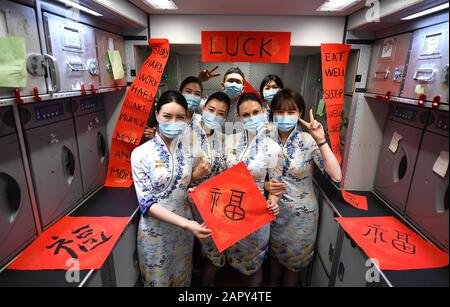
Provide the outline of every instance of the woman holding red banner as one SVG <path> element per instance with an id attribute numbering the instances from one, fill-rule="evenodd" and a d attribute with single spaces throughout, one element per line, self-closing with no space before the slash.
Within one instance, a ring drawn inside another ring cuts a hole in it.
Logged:
<path id="1" fill-rule="evenodd" d="M 139 225 L 137 241 L 138 253 L 142 277 L 145 286 L 189 286 L 191 282 L 194 235 L 199 238 L 209 237 L 211 230 L 193 220 L 192 212 L 187 200 L 187 189 L 191 181 L 192 167 L 192 158 L 186 154 L 182 147 L 181 136 L 187 125 L 187 102 L 183 95 L 176 91 L 168 91 L 162 94 L 155 107 L 158 129 L 156 134 L 153 138 L 137 148 L 132 152 L 131 161 L 134 184 L 142 215 Z"/>
<path id="2" fill-rule="evenodd" d="M 278 217 L 271 225 L 270 244 L 271 258 L 271 285 L 275 286 L 283 276 L 283 286 L 297 286 L 299 279 L 299 274 L 312 260 L 318 227 L 318 204 L 313 185 L 313 162 L 317 164 L 322 171 L 326 171 L 333 181 L 339 182 L 342 176 L 340 166 L 337 160 L 326 141 L 324 129 L 320 123 L 314 119 L 312 111 L 310 111 L 310 123 L 304 121 L 305 105 L 301 95 L 289 89 L 283 89 L 273 97 L 270 119 L 278 125 L 278 131 L 275 135 L 277 142 L 281 146 L 284 157 L 282 182 L 288 187 L 283 193 L 279 203 L 280 207 L 280 213 Z M 303 132 L 299 122 L 305 126 L 309 132 Z M 279 194 L 278 190 L 268 190 L 274 194 Z"/>
<path id="3" fill-rule="evenodd" d="M 264 184 L 266 177 L 273 178 L 281 180 L 282 153 L 279 147 L 270 137 L 269 126 L 265 119 L 264 108 L 261 101 L 258 96 L 252 93 L 242 94 L 237 103 L 237 111 L 239 118 L 243 124 L 245 131 L 232 135 L 227 136 L 225 142 L 225 155 L 227 168 L 233 166 L 240 162 L 244 162 L 254 179 L 261 193 L 264 195 Z M 226 257 L 230 265 L 242 274 L 245 283 L 249 286 L 261 286 L 262 282 L 262 274 L 261 267 L 267 255 L 269 239 L 270 225 L 267 224 L 232 246 L 225 251 Z M 278 203 L 279 196 L 275 195 L 269 194 L 267 202 L 269 211 L 276 216 L 279 211 Z"/>

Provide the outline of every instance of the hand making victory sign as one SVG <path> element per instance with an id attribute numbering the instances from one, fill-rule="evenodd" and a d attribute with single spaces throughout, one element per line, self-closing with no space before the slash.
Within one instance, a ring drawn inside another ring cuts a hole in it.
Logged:
<path id="1" fill-rule="evenodd" d="M 213 69 L 209 70 L 205 70 L 201 71 L 199 75 L 198 74 L 198 79 L 202 82 L 208 81 L 210 79 L 214 77 L 220 76 L 220 74 L 218 73 L 214 74 L 213 72 L 217 70 L 218 68 L 218 66 L 215 66 Z"/>
<path id="2" fill-rule="evenodd" d="M 323 127 L 321 123 L 314 119 L 314 117 L 312 109 L 310 109 L 310 121 L 309 123 L 300 118 L 299 119 L 302 125 L 306 127 L 313 138 L 316 142 L 317 144 L 321 144 L 326 141 L 325 134 Z"/>
<path id="3" fill-rule="evenodd" d="M 314 119 L 312 108 L 310 111 L 310 122 L 307 122 L 300 118 L 299 119 L 302 125 L 306 127 L 316 143 L 320 151 L 323 161 L 325 170 L 331 178 L 333 180 L 336 182 L 341 182 L 342 174 L 339 163 L 336 157 L 327 143 L 323 126 L 321 123 Z"/>

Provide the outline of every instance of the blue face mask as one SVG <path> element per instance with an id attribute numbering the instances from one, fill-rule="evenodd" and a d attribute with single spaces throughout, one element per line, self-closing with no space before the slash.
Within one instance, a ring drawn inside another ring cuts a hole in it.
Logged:
<path id="1" fill-rule="evenodd" d="M 229 99 L 234 99 L 238 97 L 242 94 L 243 86 L 243 84 L 240 84 L 232 82 L 226 82 L 224 85 L 224 92 L 231 98 Z"/>
<path id="2" fill-rule="evenodd" d="M 202 115 L 202 120 L 204 124 L 208 129 L 213 130 L 221 130 L 223 125 L 224 125 L 225 120 L 214 115 L 210 113 L 205 111 Z"/>
<path id="3" fill-rule="evenodd" d="M 298 116 L 292 115 L 282 116 L 284 115 L 274 115 L 273 120 L 274 118 L 274 121 L 277 125 L 279 130 L 283 132 L 287 132 L 295 128 L 297 124 L 298 120 Z"/>
<path id="4" fill-rule="evenodd" d="M 242 120 L 242 121 L 244 128 L 250 132 L 257 134 L 263 127 L 265 123 L 266 118 L 264 113 L 260 113 L 260 114 L 249 117 Z"/>
<path id="5" fill-rule="evenodd" d="M 270 89 L 268 90 L 263 90 L 263 96 L 265 100 L 266 101 L 270 103 L 271 103 L 273 98 L 275 95 L 279 90 L 280 89 Z"/>
<path id="6" fill-rule="evenodd" d="M 159 132 L 169 139 L 173 139 L 178 136 L 182 134 L 185 129 L 187 125 L 185 122 L 177 121 L 179 122 L 159 122 Z"/>
<path id="7" fill-rule="evenodd" d="M 185 98 L 187 102 L 188 106 L 188 111 L 193 112 L 199 109 L 199 106 L 201 101 L 201 97 L 197 96 L 193 94 L 188 93 L 184 93 L 183 95 Z"/>

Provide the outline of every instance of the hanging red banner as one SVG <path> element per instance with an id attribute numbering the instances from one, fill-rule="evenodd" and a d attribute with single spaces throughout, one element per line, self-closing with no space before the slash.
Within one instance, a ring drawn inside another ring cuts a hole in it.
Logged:
<path id="1" fill-rule="evenodd" d="M 100 269 L 103 265 L 129 221 L 129 217 L 80 217 L 66 216 L 48 229 L 37 238 L 8 268 L 11 270 L 77 270 Z"/>
<path id="2" fill-rule="evenodd" d="M 448 254 L 427 242 L 414 232 L 394 217 L 390 216 L 386 217 L 366 217 L 344 218 L 335 218 L 338 222 L 357 244 L 367 255 L 368 257 L 377 261 L 381 270 L 405 270 L 435 268 L 447 266 L 449 263 Z"/>
<path id="3" fill-rule="evenodd" d="M 349 204 L 358 209 L 368 211 L 368 206 L 367 197 L 365 196 L 354 194 L 349 192 L 342 189 L 341 191 L 343 199 Z"/>
<path id="4" fill-rule="evenodd" d="M 275 63 L 289 63 L 291 32 L 258 32 L 236 31 L 202 31 L 202 62 L 252 62 Z"/>
<path id="5" fill-rule="evenodd" d="M 323 93 L 326 109 L 328 133 L 330 140 L 331 148 L 339 163 L 341 163 L 340 144 L 340 132 L 342 109 L 344 102 L 344 87 L 347 61 L 351 46 L 346 44 L 321 44 L 322 71 L 323 89 Z"/>
<path id="6" fill-rule="evenodd" d="M 169 43 L 167 39 L 149 39 L 149 44 L 152 50 L 151 54 L 144 63 L 137 76 L 128 91 L 119 116 L 113 136 L 105 185 L 109 187 L 130 187 L 132 183 L 131 167 L 130 158 L 132 150 L 139 145 L 148 119 L 154 98 L 157 92 L 162 75 L 169 56 Z"/>
<path id="7" fill-rule="evenodd" d="M 199 211 L 208 228 L 212 229 L 212 238 L 220 252 L 221 252 L 260 228 L 276 218 L 268 209 L 266 200 L 259 190 L 253 178 L 244 163 L 241 162 L 218 175 L 208 180 L 200 185 L 190 194 L 194 203 Z"/>
<path id="8" fill-rule="evenodd" d="M 247 93 L 252 93 L 259 97 L 262 101 L 262 98 L 259 92 L 255 89 L 252 86 L 247 80 L 244 80 L 244 89 L 242 94 Z"/>

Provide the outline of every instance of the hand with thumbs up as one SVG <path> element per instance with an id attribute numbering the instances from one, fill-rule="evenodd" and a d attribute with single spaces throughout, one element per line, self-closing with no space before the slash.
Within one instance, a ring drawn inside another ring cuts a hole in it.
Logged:
<path id="1" fill-rule="evenodd" d="M 192 178 L 191 182 L 194 182 L 204 177 L 209 175 L 211 173 L 211 169 L 210 165 L 206 159 L 202 156 L 201 155 L 199 162 L 195 167 L 192 173 Z"/>

